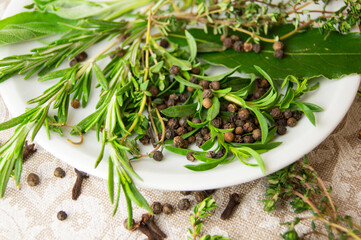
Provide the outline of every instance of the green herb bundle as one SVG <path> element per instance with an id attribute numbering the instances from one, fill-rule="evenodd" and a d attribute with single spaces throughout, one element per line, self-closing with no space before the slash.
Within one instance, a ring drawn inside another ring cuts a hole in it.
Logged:
<path id="1" fill-rule="evenodd" d="M 39 81 L 51 81 L 55 83 L 42 94 L 28 102 L 33 106 L 19 116 L 0 124 L 0 130 L 17 127 L 13 136 L 0 147 L 0 197 L 4 196 L 9 177 L 13 175 L 19 185 L 22 168 L 22 156 L 25 140 L 29 137 L 33 140 L 41 127 L 45 126 L 49 136 L 51 129 L 61 133 L 61 128 L 67 126 L 69 107 L 75 100 L 86 108 L 90 92 L 96 87 L 101 88 L 96 110 L 72 128 L 72 134 L 81 136 L 90 131 L 96 131 L 101 148 L 95 167 L 103 160 L 105 151 L 109 152 L 109 195 L 117 210 L 121 189 L 125 196 L 129 212 L 129 225 L 132 218 L 132 202 L 151 212 L 149 205 L 134 185 L 132 177 L 141 178 L 132 167 L 131 160 L 148 157 L 161 160 L 160 148 L 203 162 L 185 166 L 192 171 L 205 171 L 230 162 L 236 158 L 246 165 L 259 167 L 265 174 L 266 168 L 260 154 L 276 147 L 281 143 L 271 141 L 275 134 L 285 134 L 286 125 L 294 126 L 302 111 L 315 126 L 314 112 L 321 111 L 322 107 L 299 101 L 302 95 L 318 87 L 311 78 L 323 76 L 333 79 L 346 74 L 360 73 L 359 57 L 361 53 L 360 34 L 349 33 L 351 28 L 360 23 L 360 3 L 352 0 L 345 0 L 345 4 L 339 11 L 314 10 L 321 15 L 314 18 L 309 14 L 313 11 L 303 9 L 312 2 L 293 0 L 286 3 L 273 4 L 269 1 L 212 1 L 136 0 L 132 2 L 121 0 L 107 2 L 62 0 L 44 1 L 34 0 L 33 4 L 25 6 L 31 10 L 0 21 L 0 45 L 36 39 L 54 34 L 61 34 L 58 39 L 23 55 L 10 56 L 0 60 L 0 83 L 20 73 L 26 80 L 37 73 Z M 223 65 L 231 69 L 228 73 L 212 76 L 206 74 L 209 63 Z M 108 46 L 86 60 L 85 50 L 104 40 L 111 40 Z M 139 141 L 143 143 L 153 142 L 154 150 L 149 153 L 141 153 L 138 146 Z M 58 70 L 60 64 L 71 59 L 70 68 Z M 201 147 L 200 151 L 186 149 L 194 141 Z M 105 58 L 111 59 L 103 69 L 99 67 L 98 61 Z M 249 78 L 231 76 L 237 71 L 249 74 Z M 204 29 L 189 29 L 192 24 L 201 24 Z M 48 113 L 51 108 L 56 109 L 57 114 L 53 116 Z M 317 65 L 326 55 L 328 61 Z M 96 86 L 92 86 L 93 75 L 97 81 Z M 300 20 L 302 15 L 309 19 L 305 22 Z M 248 162 L 252 156 L 257 163 Z M 305 69 L 298 68 L 301 63 Z"/>

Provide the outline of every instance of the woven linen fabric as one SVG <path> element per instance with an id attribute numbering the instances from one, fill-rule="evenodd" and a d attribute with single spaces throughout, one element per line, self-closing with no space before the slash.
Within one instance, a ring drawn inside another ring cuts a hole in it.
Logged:
<path id="1" fill-rule="evenodd" d="M 57 159 L 37 145 L 38 152 L 24 163 L 20 190 L 14 185 L 14 181 L 10 180 L 4 199 L 0 199 L 0 240 L 35 239 L 118 239 L 122 240 L 145 239 L 145 236 L 138 232 L 129 232 L 123 228 L 123 222 L 127 215 L 125 201 L 122 197 L 117 214 L 112 218 L 113 207 L 109 202 L 106 181 L 92 176 L 84 181 L 81 195 L 77 201 L 71 200 L 71 192 L 76 176 L 73 168 Z M 292 220 L 296 216 L 309 216 L 310 212 L 294 215 L 288 202 L 283 202 L 276 207 L 275 211 L 269 214 L 263 210 L 262 198 L 266 188 L 267 182 L 266 177 L 258 180 L 237 186 L 217 190 L 213 195 L 219 208 L 215 210 L 213 215 L 205 219 L 203 232 L 211 235 L 220 234 L 235 240 L 246 239 L 280 239 L 280 234 L 287 229 L 278 223 Z M 331 135 L 321 144 L 308 155 L 313 166 L 327 185 L 333 187 L 332 196 L 339 209 L 339 213 L 349 215 L 356 219 L 361 219 L 361 141 L 357 137 L 357 133 L 361 126 L 361 98 L 357 97 L 345 118 Z M 172 204 L 176 209 L 174 213 L 168 216 L 161 214 L 156 216 L 156 222 L 167 235 L 170 240 L 186 239 L 191 210 L 185 211 L 177 210 L 176 206 L 178 201 L 183 198 L 189 198 L 193 206 L 195 200 L 193 195 L 184 196 L 177 192 L 140 189 L 150 204 L 155 201 Z M 221 213 L 227 203 L 229 195 L 234 192 L 241 194 L 242 200 L 231 219 L 224 221 L 220 220 Z M 29 173 L 37 173 L 40 177 L 40 184 L 35 187 L 29 187 L 26 183 L 26 178 Z M 0 123 L 10 118 L 8 111 L 0 96 Z M 66 171 L 66 175 L 63 179 L 55 178 L 52 173 L 56 167 L 61 167 Z M 296 227 L 302 234 L 311 231 L 309 222 L 304 222 Z M 4 143 L 10 137 L 13 130 L 0 132 L 0 143 Z M 65 221 L 59 221 L 56 215 L 59 210 L 63 210 L 69 215 Z M 134 219 L 139 220 L 144 210 L 134 206 Z M 1 0 L 0 5 L 0 17 L 9 0 Z M 318 239 L 313 236 L 308 239 Z"/>

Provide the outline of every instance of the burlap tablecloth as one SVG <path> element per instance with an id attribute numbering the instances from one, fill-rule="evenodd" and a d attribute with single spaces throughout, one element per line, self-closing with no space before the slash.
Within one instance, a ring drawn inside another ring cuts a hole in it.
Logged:
<path id="1" fill-rule="evenodd" d="M 24 164 L 20 192 L 15 186 L 13 181 L 9 181 L 9 185 L 4 199 L 0 199 L 0 239 L 123 239 L 145 239 L 144 235 L 137 232 L 131 233 L 123 228 L 123 221 L 126 217 L 127 208 L 122 198 L 118 213 L 112 218 L 113 207 L 109 202 L 106 181 L 92 176 L 84 182 L 81 197 L 76 201 L 71 200 L 71 190 L 76 178 L 73 168 L 52 156 L 45 150 L 38 146 L 38 152 L 34 155 Z M 361 141 L 357 137 L 357 133 L 361 126 L 361 98 L 357 96 L 346 117 L 332 134 L 319 146 L 308 155 L 314 167 L 328 186 L 332 186 L 333 190 L 332 195 L 340 213 L 349 215 L 357 219 L 361 218 Z M 280 239 L 279 234 L 285 231 L 285 227 L 278 225 L 281 222 L 292 220 L 295 216 L 287 203 L 280 204 L 273 213 L 269 214 L 264 211 L 261 200 L 266 188 L 267 182 L 264 178 L 252 182 L 233 187 L 217 190 L 213 195 L 219 208 L 213 215 L 205 220 L 204 231 L 209 234 L 221 234 L 232 239 Z M 190 225 L 188 218 L 192 210 L 184 211 L 177 210 L 171 215 L 167 216 L 163 214 L 156 217 L 156 221 L 164 232 L 168 235 L 170 240 L 186 239 L 187 229 Z M 185 197 L 178 192 L 171 192 L 140 189 L 149 202 L 158 201 L 175 205 L 179 200 Z M 232 218 L 226 221 L 220 220 L 220 214 L 227 203 L 229 194 L 234 192 L 241 193 L 242 201 Z M 26 176 L 32 172 L 39 175 L 41 183 L 35 187 L 29 187 L 26 183 Z M 0 96 L 0 123 L 10 118 L 4 103 Z M 65 178 L 61 179 L 53 177 L 55 167 L 62 167 L 66 172 Z M 68 218 L 64 221 L 58 221 L 56 215 L 61 209 L 67 212 Z M 0 132 L 0 143 L 5 142 L 11 135 L 11 131 Z M 300 225 L 296 228 L 305 233 L 310 230 L 308 222 Z M 139 219 L 144 210 L 134 207 L 134 218 Z M 9 0 L 1 0 L 0 5 L 0 15 L 5 8 Z M 194 203 L 194 195 L 187 196 Z"/>

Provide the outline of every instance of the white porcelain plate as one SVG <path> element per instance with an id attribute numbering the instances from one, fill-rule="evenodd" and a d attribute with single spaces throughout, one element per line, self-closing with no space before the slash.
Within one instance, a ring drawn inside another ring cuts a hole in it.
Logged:
<path id="1" fill-rule="evenodd" d="M 358 88 L 360 79 L 357 75 L 344 77 L 338 80 L 321 80 L 320 88 L 310 94 L 304 96 L 303 101 L 314 103 L 322 107 L 325 111 L 315 114 L 318 126 L 314 127 L 305 116 L 299 122 L 297 126 L 289 130 L 286 135 L 277 137 L 276 141 L 283 141 L 282 145 L 262 155 L 265 162 L 268 175 L 294 162 L 309 152 L 323 141 L 335 128 L 343 118 L 352 103 Z M 136 172 L 142 177 L 144 181 L 137 181 L 138 185 L 143 187 L 166 190 L 199 190 L 225 187 L 239 184 L 263 177 L 259 168 L 249 167 L 236 160 L 230 163 L 205 172 L 193 172 L 183 167 L 189 163 L 184 157 L 164 151 L 164 160 L 160 162 L 149 159 L 143 159 L 132 163 Z M 94 163 L 100 149 L 100 144 L 96 141 L 95 133 L 90 133 L 85 136 L 84 144 L 77 146 L 71 144 L 65 139 L 69 137 L 76 141 L 73 136 L 61 137 L 54 133 L 49 141 L 43 128 L 36 138 L 36 142 L 55 156 L 76 168 L 102 178 L 107 178 L 107 167 L 105 161 L 94 170 Z M 39 95 L 56 80 L 43 83 L 38 83 L 36 77 L 24 81 L 22 76 L 15 76 L 0 85 L 0 92 L 12 116 L 17 116 L 22 113 L 27 106 L 26 102 L 30 99 Z M 35 41 L 7 46 L 0 48 L 0 57 L 2 58 L 10 55 L 27 53 L 30 49 L 42 45 Z M 94 91 L 91 96 L 88 108 L 79 110 L 70 109 L 69 124 L 75 124 L 94 110 L 97 99 L 98 92 Z M 28 3 L 24 1 L 12 1 L 4 17 L 23 11 L 22 6 Z M 97 48 L 87 51 L 90 56 L 97 52 Z M 147 148 L 142 150 L 146 152 Z"/>

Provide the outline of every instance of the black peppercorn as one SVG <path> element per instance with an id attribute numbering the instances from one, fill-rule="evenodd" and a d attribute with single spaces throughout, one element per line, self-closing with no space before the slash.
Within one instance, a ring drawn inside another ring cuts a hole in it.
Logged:
<path id="1" fill-rule="evenodd" d="M 162 212 L 168 215 L 172 213 L 173 213 L 173 206 L 172 205 L 167 203 L 166 205 L 165 203 L 162 210 L 164 211 Z"/>
<path id="2" fill-rule="evenodd" d="M 275 51 L 278 50 L 282 50 L 284 47 L 284 43 L 279 41 L 276 41 L 275 43 L 274 41 L 273 48 Z"/>
<path id="3" fill-rule="evenodd" d="M 207 109 L 209 109 L 213 104 L 211 99 L 209 98 L 204 98 L 202 102 L 203 107 Z"/>
<path id="4" fill-rule="evenodd" d="M 197 191 L 195 194 L 195 198 L 198 203 L 202 202 L 204 199 L 208 197 L 208 194 L 204 191 Z"/>
<path id="5" fill-rule="evenodd" d="M 254 138 L 250 135 L 247 135 L 243 137 L 244 144 L 245 143 L 253 143 L 254 142 Z"/>
<path id="6" fill-rule="evenodd" d="M 216 158 L 222 158 L 223 157 L 225 153 L 225 149 L 223 148 L 222 148 L 219 150 L 218 151 L 216 155 Z"/>
<path id="7" fill-rule="evenodd" d="M 286 109 L 283 114 L 286 119 L 288 119 L 292 117 L 292 111 L 290 109 Z"/>
<path id="8" fill-rule="evenodd" d="M 198 118 L 194 118 L 193 120 L 192 118 L 192 123 L 197 124 L 201 123 L 201 120 Z"/>
<path id="9" fill-rule="evenodd" d="M 298 122 L 300 120 L 302 116 L 302 112 L 297 110 L 292 112 L 292 117 L 294 117 Z"/>
<path id="10" fill-rule="evenodd" d="M 249 52 L 252 51 L 253 47 L 253 44 L 251 42 L 247 42 L 243 44 L 243 47 L 245 52 Z"/>
<path id="11" fill-rule="evenodd" d="M 235 128 L 235 134 L 242 135 L 244 131 L 243 128 L 244 127 L 239 127 L 239 126 Z"/>
<path id="12" fill-rule="evenodd" d="M 229 112 L 236 112 L 238 110 L 238 106 L 236 104 L 232 103 L 230 104 L 228 104 L 227 109 Z"/>
<path id="13" fill-rule="evenodd" d="M 237 143 L 242 143 L 243 141 L 243 139 L 241 135 L 235 135 L 234 142 Z"/>
<path id="14" fill-rule="evenodd" d="M 286 119 L 278 119 L 276 122 L 276 126 L 286 126 L 287 124 L 287 123 Z"/>
<path id="15" fill-rule="evenodd" d="M 153 155 L 153 159 L 157 161 L 161 161 L 163 159 L 163 155 L 161 151 L 156 151 Z"/>
<path id="16" fill-rule="evenodd" d="M 174 129 L 175 129 L 179 127 L 179 122 L 177 118 L 171 118 L 168 122 L 167 126 L 169 127 L 167 128 Z"/>
<path id="17" fill-rule="evenodd" d="M 37 186 L 40 182 L 39 176 L 33 173 L 30 173 L 27 177 L 27 182 L 29 186 Z"/>
<path id="18" fill-rule="evenodd" d="M 191 191 L 181 191 L 179 192 L 183 195 L 189 195 L 193 192 Z"/>
<path id="19" fill-rule="evenodd" d="M 209 87 L 209 82 L 205 80 L 201 80 L 199 83 L 200 86 L 204 89 L 208 89 Z"/>
<path id="20" fill-rule="evenodd" d="M 235 137 L 233 133 L 229 131 L 229 132 L 224 133 L 224 138 L 226 142 L 232 142 L 233 141 Z"/>
<path id="21" fill-rule="evenodd" d="M 254 44 L 253 47 L 253 51 L 256 53 L 260 53 L 262 49 L 260 44 Z"/>
<path id="22" fill-rule="evenodd" d="M 67 218 L 67 214 L 63 211 L 59 211 L 57 214 L 57 216 L 58 220 L 63 221 Z"/>
<path id="23" fill-rule="evenodd" d="M 54 176 L 60 178 L 64 178 L 65 176 L 65 172 L 62 168 L 58 167 L 54 170 Z"/>
<path id="24" fill-rule="evenodd" d="M 217 128 L 220 128 L 222 125 L 222 119 L 220 117 L 216 117 L 216 118 L 212 120 L 212 125 Z"/>
<path id="25" fill-rule="evenodd" d="M 233 46 L 233 49 L 237 52 L 243 52 L 244 50 L 244 46 L 242 41 L 236 41 Z"/>
<path id="26" fill-rule="evenodd" d="M 247 133 L 248 133 L 252 132 L 255 128 L 255 126 L 253 122 L 249 121 L 247 121 L 243 126 L 243 130 Z"/>
<path id="27" fill-rule="evenodd" d="M 202 70 L 198 67 L 195 67 L 191 69 L 191 73 L 197 75 L 199 75 L 201 71 Z"/>
<path id="28" fill-rule="evenodd" d="M 192 76 L 192 78 L 191 76 L 189 81 L 192 82 L 190 83 L 198 84 L 198 81 L 197 77 Z"/>
<path id="29" fill-rule="evenodd" d="M 204 143 L 205 141 L 202 139 L 204 138 L 196 137 L 196 145 L 197 147 L 201 147 Z"/>
<path id="30" fill-rule="evenodd" d="M 179 136 L 181 136 L 187 133 L 187 129 L 184 127 L 179 127 L 178 129 L 177 127 L 176 134 Z"/>
<path id="31" fill-rule="evenodd" d="M 228 123 L 224 125 L 223 128 L 224 129 L 234 129 L 236 127 L 234 123 Z"/>
<path id="32" fill-rule="evenodd" d="M 229 116 L 229 118 L 230 122 L 234 123 L 237 119 L 237 114 L 235 113 L 231 113 Z"/>
<path id="33" fill-rule="evenodd" d="M 259 129 L 255 129 L 254 131 L 253 129 L 252 136 L 256 142 L 257 141 L 258 141 L 262 139 L 262 137 L 261 130 Z"/>
<path id="34" fill-rule="evenodd" d="M 80 106 L 80 101 L 76 99 L 74 99 L 71 101 L 71 105 L 74 109 L 78 109 Z"/>
<path id="35" fill-rule="evenodd" d="M 289 127 L 293 127 L 296 126 L 297 122 L 298 121 L 294 118 L 292 117 L 287 120 L 287 124 Z"/>
<path id="36" fill-rule="evenodd" d="M 82 62 L 86 60 L 88 56 L 86 52 L 82 52 L 75 57 L 75 58 L 78 62 Z"/>
<path id="37" fill-rule="evenodd" d="M 239 127 L 243 127 L 243 126 L 245 122 L 242 120 L 236 120 L 235 123 L 236 126 Z"/>
<path id="38" fill-rule="evenodd" d="M 282 59 L 284 56 L 284 51 L 280 49 L 281 50 L 276 50 L 273 55 L 274 55 L 274 57 L 278 59 Z"/>
<path id="39" fill-rule="evenodd" d="M 185 102 L 188 98 L 188 94 L 186 93 L 184 93 L 180 95 L 179 98 L 180 101 Z"/>
<path id="40" fill-rule="evenodd" d="M 264 95 L 265 91 L 263 88 L 257 88 L 253 94 L 254 99 L 258 99 L 262 97 Z"/>
<path id="41" fill-rule="evenodd" d="M 185 144 L 186 144 L 184 139 L 180 136 L 176 136 L 173 140 L 173 142 L 174 146 L 180 148 L 184 148 Z"/>
<path id="42" fill-rule="evenodd" d="M 286 126 L 280 125 L 282 126 L 278 126 L 277 131 L 277 132 L 279 135 L 283 135 L 286 134 L 287 130 Z"/>
<path id="43" fill-rule="evenodd" d="M 238 113 L 238 117 L 242 120 L 248 120 L 250 115 L 250 114 L 249 110 L 245 108 L 241 108 Z"/>
<path id="44" fill-rule="evenodd" d="M 240 38 L 236 35 L 231 35 L 231 39 L 234 41 L 239 41 Z"/>
<path id="45" fill-rule="evenodd" d="M 203 140 L 206 141 L 210 140 L 211 138 L 211 133 L 206 133 L 208 134 L 204 135 Z"/>
<path id="46" fill-rule="evenodd" d="M 281 119 L 283 118 L 283 114 L 281 110 L 278 108 L 274 108 L 272 109 L 270 114 L 273 119 L 278 120 L 276 119 Z"/>
<path id="47" fill-rule="evenodd" d="M 188 139 L 189 144 L 191 144 L 195 142 L 195 136 L 192 136 L 188 137 L 187 141 Z"/>
<path id="48" fill-rule="evenodd" d="M 160 214 L 162 211 L 163 206 L 162 205 L 160 202 L 153 202 L 153 204 L 151 206 L 152 209 L 154 214 Z"/>
<path id="49" fill-rule="evenodd" d="M 175 137 L 175 133 L 173 129 L 166 129 L 165 134 L 165 138 L 166 140 L 173 139 Z"/>
<path id="50" fill-rule="evenodd" d="M 72 59 L 69 64 L 70 68 L 71 67 L 75 66 L 78 62 L 76 59 Z"/>
<path id="51" fill-rule="evenodd" d="M 234 41 L 233 41 L 231 37 L 225 37 L 223 40 L 223 45 L 227 48 L 232 48 L 233 44 Z"/>
<path id="52" fill-rule="evenodd" d="M 158 95 L 159 91 L 157 87 L 153 86 L 152 85 L 149 89 L 150 94 L 151 92 L 152 97 L 156 97 Z"/>
<path id="53" fill-rule="evenodd" d="M 144 145 L 148 145 L 150 142 L 150 137 L 147 135 L 144 136 L 138 140 Z"/>
<path id="54" fill-rule="evenodd" d="M 212 90 L 208 89 L 205 89 L 203 92 L 202 96 L 204 97 L 202 98 L 212 98 L 213 97 L 213 93 Z"/>
<path id="55" fill-rule="evenodd" d="M 172 75 L 178 75 L 181 69 L 179 66 L 173 65 L 172 65 L 169 70 L 169 73 Z"/>
<path id="56" fill-rule="evenodd" d="M 194 152 L 188 152 L 186 156 L 187 160 L 191 161 L 191 162 L 195 161 L 194 153 L 195 154 Z"/>
<path id="57" fill-rule="evenodd" d="M 204 126 L 200 131 L 200 132 L 202 135 L 203 136 L 208 135 L 206 134 L 210 133 L 210 131 L 208 127 L 206 126 Z"/>
<path id="58" fill-rule="evenodd" d="M 209 151 L 206 153 L 206 157 L 211 158 L 215 158 L 216 154 L 216 152 L 214 151 Z"/>
<path id="59" fill-rule="evenodd" d="M 218 81 L 212 81 L 209 85 L 210 88 L 214 90 L 219 90 L 220 88 L 220 82 Z"/>
<path id="60" fill-rule="evenodd" d="M 187 199 L 181 199 L 178 203 L 178 208 L 181 210 L 188 210 L 190 206 L 190 201 Z"/>
<path id="61" fill-rule="evenodd" d="M 163 38 L 160 40 L 160 41 L 159 45 L 164 48 L 168 48 L 169 47 L 169 43 L 167 39 Z"/>

